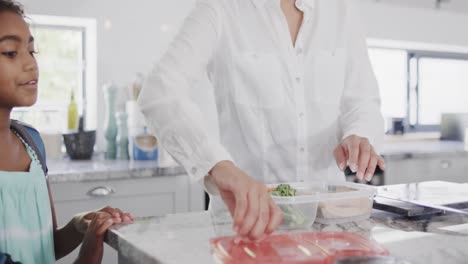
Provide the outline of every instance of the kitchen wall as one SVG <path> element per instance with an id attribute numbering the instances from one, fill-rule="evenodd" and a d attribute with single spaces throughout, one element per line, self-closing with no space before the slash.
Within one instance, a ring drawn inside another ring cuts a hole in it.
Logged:
<path id="1" fill-rule="evenodd" d="M 468 25 L 468 1 L 464 1 L 466 9 L 459 9 L 460 12 L 448 11 L 444 9 L 438 10 L 432 7 L 435 1 L 424 1 L 426 4 L 415 5 L 419 1 L 410 0 L 406 0 L 407 4 L 388 4 L 396 1 L 390 1 L 360 0 L 361 11 L 367 32 L 369 37 L 396 40 L 459 46 L 464 46 L 468 47 L 468 34 L 466 34 L 466 25 Z M 444 4 L 448 9 L 450 4 Z"/>
<path id="2" fill-rule="evenodd" d="M 175 0 L 171 1 L 161 0 L 134 0 L 130 1 L 116 0 L 82 0 L 78 1 L 72 0 L 21 0 L 28 13 L 33 14 L 95 18 L 97 22 L 97 52 L 98 60 L 97 71 L 98 120 L 104 120 L 105 108 L 101 87 L 106 83 L 112 81 L 119 85 L 127 85 L 135 79 L 137 72 L 147 73 L 162 55 L 167 48 L 195 1 L 191 0 Z M 213 110 L 213 99 L 207 91 L 205 94 L 194 93 L 195 100 L 202 101 L 201 105 L 211 123 L 216 123 L 216 117 Z M 99 134 L 98 145 L 101 150 L 104 146 L 103 129 L 104 123 L 97 121 Z M 212 127 L 216 130 L 216 124 Z M 214 130 L 214 134 L 218 133 Z"/>
<path id="3" fill-rule="evenodd" d="M 101 87 L 105 82 L 113 81 L 121 85 L 127 84 L 134 79 L 136 72 L 147 72 L 165 51 L 181 23 L 190 10 L 195 0 L 134 0 L 130 1 L 116 0 L 22 0 L 29 14 L 36 14 L 96 18 L 98 26 L 97 32 L 98 50 L 98 82 L 97 87 Z M 468 25 L 468 11 L 465 13 L 442 10 L 434 10 L 425 0 L 423 5 L 418 5 L 416 1 L 396 1 L 353 0 L 361 5 L 361 11 L 369 38 L 375 38 L 444 44 L 468 47 L 468 34 L 466 34 L 466 25 Z M 214 134 L 217 134 L 215 110 L 213 104 L 213 99 L 208 89 L 195 89 L 194 99 L 200 103 Z M 105 111 L 104 104 L 98 103 L 98 120 L 103 120 Z M 103 102 L 102 93 L 99 88 L 97 92 L 98 102 Z M 100 135 L 98 145 L 103 146 L 103 137 Z M 103 122 L 98 122 L 98 129 L 102 132 Z M 196 87 L 208 87 L 209 83 L 205 82 Z"/>

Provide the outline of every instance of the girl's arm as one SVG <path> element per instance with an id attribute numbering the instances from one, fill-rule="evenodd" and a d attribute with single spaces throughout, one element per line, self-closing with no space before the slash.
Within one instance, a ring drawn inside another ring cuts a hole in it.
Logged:
<path id="1" fill-rule="evenodd" d="M 48 180 L 47 181 L 47 185 L 48 189 L 53 221 L 55 255 L 57 260 L 69 254 L 81 244 L 85 240 L 89 240 L 84 244 L 93 245 L 96 248 L 103 245 L 97 245 L 96 243 L 103 240 L 104 233 L 101 232 L 102 228 L 106 229 L 113 224 L 127 223 L 131 223 L 134 219 L 132 215 L 123 212 L 117 208 L 107 207 L 100 209 L 100 210 L 79 214 L 73 217 L 65 226 L 58 228 L 54 205 Z M 87 246 L 85 250 L 80 251 L 80 259 L 88 256 L 82 256 L 83 254 L 94 255 L 90 250 L 94 247 L 92 246 Z M 109 219 L 113 221 L 109 226 L 105 221 Z M 88 226 L 92 226 L 91 230 Z"/>
<path id="2" fill-rule="evenodd" d="M 54 241 L 55 255 L 57 260 L 67 255 L 80 245 L 83 240 L 84 234 L 79 232 L 75 227 L 74 223 L 75 217 L 67 224 L 63 228 L 58 228 L 58 227 L 53 199 L 51 194 L 49 181 L 47 179 L 47 185 L 49 194 L 49 198 L 51 207 L 53 222 L 54 237 Z"/>
<path id="3" fill-rule="evenodd" d="M 104 250 L 103 243 L 104 245 L 104 237 L 107 230 L 109 228 L 114 224 L 114 220 L 110 214 L 103 212 L 97 212 L 94 216 L 90 223 L 87 231 L 84 238 L 83 245 L 81 246 L 80 253 L 78 257 L 74 262 L 74 264 L 98 264 L 102 263 L 103 254 Z"/>

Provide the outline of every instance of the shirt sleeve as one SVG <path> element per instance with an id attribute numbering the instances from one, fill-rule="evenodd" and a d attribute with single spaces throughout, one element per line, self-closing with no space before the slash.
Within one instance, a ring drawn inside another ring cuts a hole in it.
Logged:
<path id="1" fill-rule="evenodd" d="M 377 151 L 379 151 L 383 142 L 384 130 L 384 124 L 380 106 L 380 96 L 377 82 L 370 61 L 363 28 L 357 12 L 354 8 L 354 4 L 346 3 L 345 25 L 344 23 L 348 51 L 347 52 L 345 86 L 341 103 L 341 114 L 340 123 L 343 130 L 343 139 L 351 135 L 355 135 L 367 138 Z"/>
<path id="2" fill-rule="evenodd" d="M 143 84 L 143 88 L 138 100 L 139 105 L 149 125 L 153 128 L 160 143 L 171 155 L 178 162 L 184 167 L 193 180 L 199 181 L 204 178 L 217 162 L 225 160 L 232 160 L 230 155 L 217 139 L 211 138 L 206 130 L 204 118 L 199 108 L 190 98 L 189 89 L 206 74 L 206 69 L 216 48 L 221 26 L 220 8 L 216 0 L 198 0 L 193 10 L 186 20 L 177 36 L 157 66 L 152 70 Z"/>

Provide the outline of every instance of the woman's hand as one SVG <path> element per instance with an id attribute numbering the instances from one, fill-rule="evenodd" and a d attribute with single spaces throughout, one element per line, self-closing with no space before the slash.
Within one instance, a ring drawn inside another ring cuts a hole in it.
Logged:
<path id="1" fill-rule="evenodd" d="M 367 138 L 360 137 L 355 135 L 353 135 L 344 139 L 336 148 L 334 152 L 335 157 L 338 167 L 344 172 L 348 163 L 351 171 L 356 172 L 357 179 L 371 181 L 377 166 L 378 165 L 383 171 L 385 168 L 385 163 L 382 157 L 376 153 L 373 147 L 369 142 Z"/>
<path id="2" fill-rule="evenodd" d="M 265 234 L 271 234 L 280 225 L 282 218 L 282 212 L 272 200 L 265 185 L 257 181 L 250 177 L 238 168 L 232 162 L 226 161 L 221 161 L 212 170 L 210 174 L 213 182 L 218 188 L 222 198 L 230 211 L 233 218 L 233 228 L 239 238 L 247 238 L 253 240 L 257 240 L 262 239 Z"/>
<path id="3" fill-rule="evenodd" d="M 134 218 L 131 214 L 122 212 L 119 208 L 113 208 L 108 206 L 98 210 L 81 214 L 74 217 L 74 223 L 75 227 L 79 232 L 84 234 L 87 230 L 90 223 L 95 217 L 98 213 L 105 213 L 109 214 L 112 219 L 114 224 L 118 224 L 125 223 L 125 224 L 133 222 Z"/>

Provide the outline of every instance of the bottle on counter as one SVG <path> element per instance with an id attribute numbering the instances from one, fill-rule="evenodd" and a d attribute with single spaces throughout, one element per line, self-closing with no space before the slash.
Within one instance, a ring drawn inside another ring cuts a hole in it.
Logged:
<path id="1" fill-rule="evenodd" d="M 67 126 L 68 130 L 77 130 L 78 128 L 78 106 L 75 100 L 74 92 L 72 89 L 71 93 L 70 104 L 69 102 L 68 109 L 68 114 L 67 121 L 68 119 L 68 124 Z"/>
<path id="2" fill-rule="evenodd" d="M 128 124 L 129 152 L 131 160 L 151 160 L 158 161 L 158 147 L 157 140 L 154 134 L 149 130 L 144 117 L 136 101 L 134 100 L 126 102 L 126 111 L 128 115 L 127 124 Z"/>
<path id="3" fill-rule="evenodd" d="M 127 117 L 127 113 L 123 111 L 122 112 L 118 112 L 116 115 L 117 123 L 117 131 L 116 144 L 117 148 L 116 155 L 116 159 L 123 160 L 128 160 L 129 158 L 129 143 L 128 136 Z"/>
<path id="4" fill-rule="evenodd" d="M 134 160 L 151 160 L 158 161 L 158 144 L 157 139 L 155 136 L 148 132 L 148 128 L 144 126 L 143 130 L 142 130 L 131 138 L 132 158 Z"/>
<path id="5" fill-rule="evenodd" d="M 111 84 L 104 85 L 103 90 L 104 90 L 104 94 L 106 105 L 106 115 L 105 128 L 106 150 L 105 155 L 106 159 L 112 160 L 116 160 L 117 148 L 116 140 L 117 134 L 117 127 L 115 114 L 116 104 L 116 98 L 118 89 L 116 85 L 111 83 Z"/>

